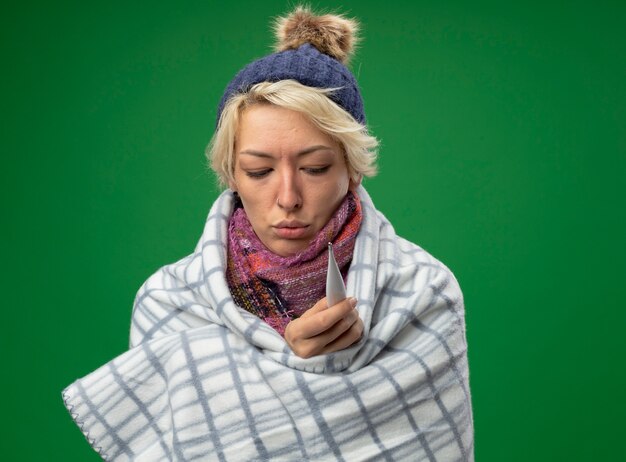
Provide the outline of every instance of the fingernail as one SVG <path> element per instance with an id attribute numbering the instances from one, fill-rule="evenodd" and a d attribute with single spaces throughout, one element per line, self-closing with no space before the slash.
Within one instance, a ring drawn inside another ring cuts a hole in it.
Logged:
<path id="1" fill-rule="evenodd" d="M 351 307 L 356 307 L 357 302 L 356 298 L 352 297 L 351 296 L 348 300 Z"/>

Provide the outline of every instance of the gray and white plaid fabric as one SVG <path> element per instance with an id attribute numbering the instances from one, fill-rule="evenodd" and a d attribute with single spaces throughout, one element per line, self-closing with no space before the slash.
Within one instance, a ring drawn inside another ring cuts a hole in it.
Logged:
<path id="1" fill-rule="evenodd" d="M 271 460 L 379 460 L 440 461 L 473 460 L 473 426 L 468 378 L 463 300 L 457 281 L 447 268 L 421 248 L 397 236 L 389 222 L 375 208 L 363 187 L 358 190 L 364 214 L 347 280 L 347 293 L 358 298 L 358 309 L 366 330 L 360 343 L 337 353 L 305 359 L 294 356 L 281 336 L 256 317 L 234 305 L 225 278 L 227 221 L 233 206 L 233 194 L 226 190 L 212 206 L 201 240 L 192 255 L 160 269 L 143 284 L 135 301 L 131 330 L 131 349 L 63 390 L 64 403 L 92 446 L 105 460 L 178 461 L 209 460 L 232 461 Z"/>

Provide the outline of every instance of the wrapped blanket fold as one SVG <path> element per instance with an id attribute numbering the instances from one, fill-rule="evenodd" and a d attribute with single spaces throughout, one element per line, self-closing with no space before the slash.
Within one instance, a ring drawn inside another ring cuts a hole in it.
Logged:
<path id="1" fill-rule="evenodd" d="M 281 336 L 255 316 L 234 305 L 225 278 L 226 252 L 226 228 L 233 204 L 232 192 L 225 191 L 212 207 L 201 238 L 193 254 L 156 272 L 139 290 L 133 313 L 130 350 L 68 387 L 62 394 L 68 409 L 92 446 L 106 460 L 170 461 L 213 460 L 385 460 L 436 461 L 473 460 L 473 429 L 468 379 L 463 300 L 457 282 L 449 270 L 421 248 L 397 236 L 391 225 L 375 208 L 362 186 L 358 192 L 364 214 L 347 280 L 347 293 L 358 300 L 357 307 L 365 328 L 361 342 L 337 353 L 304 359 L 293 354 Z"/>

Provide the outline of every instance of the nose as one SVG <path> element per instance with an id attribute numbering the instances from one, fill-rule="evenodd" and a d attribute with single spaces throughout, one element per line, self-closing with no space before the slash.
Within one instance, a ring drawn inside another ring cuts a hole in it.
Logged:
<path id="1" fill-rule="evenodd" d="M 300 188 L 296 177 L 294 173 L 290 171 L 285 171 L 281 176 L 279 188 L 277 196 L 277 205 L 285 211 L 291 211 L 300 208 L 302 205 L 302 198 Z"/>

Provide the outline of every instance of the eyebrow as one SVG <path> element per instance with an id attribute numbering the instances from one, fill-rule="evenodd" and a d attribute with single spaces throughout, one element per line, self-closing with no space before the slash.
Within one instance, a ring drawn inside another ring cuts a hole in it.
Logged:
<path id="1" fill-rule="evenodd" d="M 299 157 L 321 150 L 332 150 L 332 148 L 324 145 L 316 145 L 307 148 L 296 153 L 296 156 Z M 254 150 L 245 150 L 238 153 L 241 154 L 246 154 L 251 155 L 256 157 L 267 158 L 272 158 L 276 157 L 271 154 L 265 152 Z"/>

